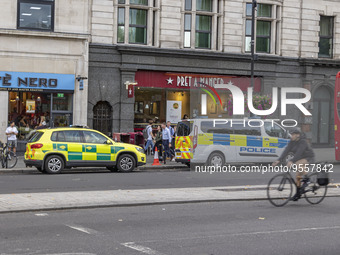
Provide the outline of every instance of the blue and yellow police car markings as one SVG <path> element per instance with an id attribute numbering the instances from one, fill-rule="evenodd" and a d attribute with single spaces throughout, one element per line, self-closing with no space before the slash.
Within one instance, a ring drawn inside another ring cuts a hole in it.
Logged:
<path id="1" fill-rule="evenodd" d="M 247 136 L 247 146 L 256 147 L 263 147 L 263 138 L 258 136 Z"/>
<path id="2" fill-rule="evenodd" d="M 231 139 L 229 134 L 213 134 L 213 144 L 220 145 L 225 145 L 229 146 L 230 145 L 230 141 Z"/>
<path id="3" fill-rule="evenodd" d="M 213 134 L 200 134 L 198 135 L 198 139 L 197 143 L 200 145 L 212 145 L 213 143 Z"/>
<path id="4" fill-rule="evenodd" d="M 279 148 L 283 148 L 289 143 L 289 139 L 278 138 L 280 139 L 278 139 L 278 143 L 277 147 Z"/>
<path id="5" fill-rule="evenodd" d="M 233 146 L 247 146 L 247 136 L 245 135 L 238 135 L 232 134 L 234 135 L 230 135 L 231 140 L 230 145 Z"/>

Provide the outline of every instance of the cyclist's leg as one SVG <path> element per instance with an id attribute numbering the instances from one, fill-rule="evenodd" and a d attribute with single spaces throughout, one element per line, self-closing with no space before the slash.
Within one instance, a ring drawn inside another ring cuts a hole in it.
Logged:
<path id="1" fill-rule="evenodd" d="M 303 177 L 303 176 L 307 174 L 306 167 L 306 166 L 308 163 L 307 159 L 301 159 L 295 162 L 295 163 L 297 167 L 296 180 L 296 184 L 298 188 L 301 187 L 301 180 Z"/>

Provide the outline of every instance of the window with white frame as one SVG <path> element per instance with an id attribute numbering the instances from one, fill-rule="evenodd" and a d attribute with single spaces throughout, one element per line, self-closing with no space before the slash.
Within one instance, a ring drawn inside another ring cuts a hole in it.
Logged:
<path id="1" fill-rule="evenodd" d="M 118 0 L 117 19 L 117 43 L 127 43 L 134 44 L 155 45 L 155 31 L 157 30 L 154 25 L 157 25 L 156 16 L 159 15 L 157 6 L 159 6 L 159 0 Z"/>
<path id="2" fill-rule="evenodd" d="M 222 15 L 219 14 L 219 7 L 218 0 L 185 0 L 184 9 L 184 37 L 183 46 L 185 48 L 190 48 L 213 49 L 213 50 L 218 49 L 218 41 L 217 37 L 219 29 L 219 24 L 218 20 Z"/>
<path id="3" fill-rule="evenodd" d="M 257 4 L 257 7 L 255 23 L 255 51 L 259 53 L 271 53 L 278 54 L 278 50 L 279 46 L 276 42 L 279 40 L 280 18 L 280 6 L 273 5 L 267 4 Z M 251 52 L 251 43 L 252 11 L 252 3 L 246 3 L 246 9 L 245 32 L 245 52 Z"/>

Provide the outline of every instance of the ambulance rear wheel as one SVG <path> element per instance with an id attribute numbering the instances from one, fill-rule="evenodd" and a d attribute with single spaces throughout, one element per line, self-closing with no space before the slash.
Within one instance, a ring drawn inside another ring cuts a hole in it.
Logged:
<path id="1" fill-rule="evenodd" d="M 122 154 L 118 159 L 117 163 L 117 167 L 120 172 L 130 172 L 134 170 L 136 163 L 135 159 L 132 155 L 126 154 Z"/>
<path id="2" fill-rule="evenodd" d="M 219 167 L 217 166 L 222 167 L 225 163 L 225 162 L 223 154 L 219 152 L 213 152 L 209 157 L 207 161 L 207 166 L 212 166 Z"/>
<path id="3" fill-rule="evenodd" d="M 59 174 L 64 168 L 64 162 L 62 158 L 60 156 L 56 155 L 52 155 L 47 158 L 45 162 L 45 168 L 44 168 L 47 173 L 52 174 Z"/>

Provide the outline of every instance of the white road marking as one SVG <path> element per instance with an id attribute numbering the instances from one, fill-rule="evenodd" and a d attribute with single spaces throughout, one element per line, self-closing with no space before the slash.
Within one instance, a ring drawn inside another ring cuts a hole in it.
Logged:
<path id="1" fill-rule="evenodd" d="M 303 231 L 312 231 L 325 230 L 336 229 L 340 229 L 340 226 L 334 226 L 332 227 L 318 227 L 310 228 L 292 229 L 281 230 L 265 231 L 255 232 L 232 234 L 232 236 L 249 235 L 267 234 L 280 233 L 298 232 Z"/>
<path id="2" fill-rule="evenodd" d="M 159 252 L 151 249 L 151 248 L 136 244 L 133 242 L 128 242 L 126 243 L 122 243 L 120 244 L 126 247 L 140 252 L 145 254 L 152 255 L 166 255 L 164 254 Z"/>
<path id="3" fill-rule="evenodd" d="M 51 254 L 44 254 L 47 255 L 95 255 L 97 254 L 89 253 L 55 253 Z"/>
<path id="4" fill-rule="evenodd" d="M 49 216 L 48 215 L 47 213 L 38 213 L 34 215 L 37 216 L 43 216 L 41 217 L 45 216 Z"/>
<path id="5" fill-rule="evenodd" d="M 50 254 L 43 254 L 46 255 L 96 255 L 98 254 L 90 253 L 54 253 Z M 15 255 L 13 254 L 1 253 L 0 255 Z"/>
<path id="6" fill-rule="evenodd" d="M 201 239 L 214 238 L 232 236 L 236 236 L 257 235 L 271 234 L 280 233 L 289 233 L 293 232 L 312 231 L 329 230 L 336 229 L 340 229 L 340 226 L 334 226 L 330 227 L 314 227 L 310 228 L 292 229 L 277 230 L 265 231 L 252 232 L 234 233 L 229 233 L 217 235 L 202 236 L 194 237 L 187 237 L 181 238 L 169 239 L 163 240 L 165 239 L 157 240 L 151 240 L 141 241 L 138 243 L 146 243 L 167 242 L 171 241 L 188 240 L 192 240 Z"/>
<path id="7" fill-rule="evenodd" d="M 66 226 L 79 231 L 85 233 L 89 234 L 93 234 L 97 233 L 97 231 L 89 228 L 81 227 L 83 226 L 66 225 Z"/>

